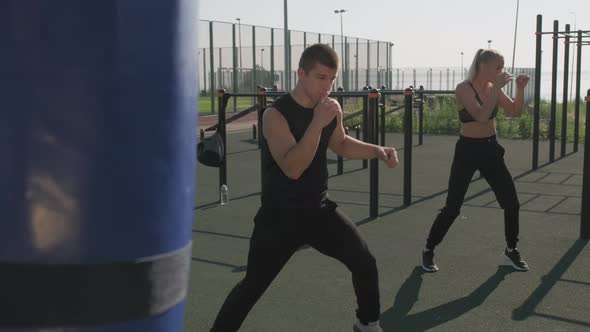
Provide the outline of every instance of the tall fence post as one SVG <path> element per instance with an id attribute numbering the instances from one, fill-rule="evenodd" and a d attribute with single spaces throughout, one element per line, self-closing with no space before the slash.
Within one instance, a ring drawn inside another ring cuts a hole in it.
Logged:
<path id="1" fill-rule="evenodd" d="M 585 133 L 584 155 L 583 174 L 582 201 L 581 220 L 580 237 L 583 239 L 590 239 L 590 89 L 589 89 L 585 98 L 586 106 Z"/>
<path id="2" fill-rule="evenodd" d="M 368 95 L 364 95 L 362 98 L 363 107 L 362 120 L 362 138 L 363 142 L 368 142 Z M 362 160 L 362 168 L 365 169 L 368 167 L 368 161 L 366 160 Z M 364 87 L 364 90 L 368 91 L 368 89 Z"/>
<path id="3" fill-rule="evenodd" d="M 411 204 L 411 200 L 412 156 L 412 122 L 413 114 L 412 116 L 413 99 L 414 91 L 410 88 L 404 89 L 404 103 L 405 107 L 404 112 L 404 172 L 403 195 L 403 205 L 406 207 Z"/>
<path id="4" fill-rule="evenodd" d="M 568 100 L 569 64 L 569 43 L 570 39 L 569 35 L 570 29 L 570 25 L 566 23 L 565 29 L 566 33 L 564 49 L 564 74 L 562 102 L 562 113 L 561 134 L 560 157 L 564 158 L 566 153 L 567 131 L 567 120 L 568 104 Z"/>
<path id="5" fill-rule="evenodd" d="M 342 175 L 343 173 L 343 160 L 342 156 L 338 155 L 337 158 L 337 173 L 338 175 Z M 337 97 L 337 100 L 343 112 L 344 112 L 343 96 L 339 95 Z M 341 87 L 340 87 L 336 90 L 339 92 L 343 92 L 345 90 Z"/>
<path id="6" fill-rule="evenodd" d="M 557 20 L 554 20 L 553 29 L 553 48 L 552 69 L 551 90 L 550 113 L 549 136 L 550 143 L 549 152 L 549 161 L 552 162 L 555 160 L 555 149 L 556 127 L 556 118 L 557 86 L 557 77 L 558 55 L 558 35 L 559 24 Z"/>
<path id="7" fill-rule="evenodd" d="M 240 68 L 238 74 L 238 66 L 239 68 L 238 59 L 238 51 L 239 49 L 236 42 L 237 41 L 236 34 L 237 34 L 236 29 L 236 25 L 235 22 L 232 26 L 232 64 L 233 68 L 232 69 L 232 89 L 234 93 L 239 93 L 240 79 L 242 76 L 242 68 Z M 237 108 L 238 102 L 237 96 L 234 96 L 233 101 L 233 112 L 237 112 Z M 220 59 L 221 62 L 221 56 Z"/>
<path id="8" fill-rule="evenodd" d="M 419 133 L 419 140 L 418 145 L 422 145 L 423 143 L 423 122 L 424 115 L 423 117 L 424 111 L 424 87 L 420 84 L 419 91 L 419 125 L 418 129 Z"/>
<path id="9" fill-rule="evenodd" d="M 367 124 L 368 132 L 368 142 L 374 144 L 378 144 L 377 119 L 378 106 L 380 94 L 377 89 L 372 89 L 368 95 L 369 106 L 368 115 L 368 126 Z M 370 218 L 373 219 L 377 217 L 378 213 L 378 172 L 379 174 L 378 165 L 379 160 L 376 158 L 370 159 L 370 190 L 370 199 L 369 210 Z"/>
<path id="10" fill-rule="evenodd" d="M 386 121 L 386 96 L 385 94 L 381 94 L 379 109 L 380 109 L 380 118 L 379 123 L 380 131 L 379 129 L 380 137 L 380 145 L 385 146 Z M 385 86 L 381 86 L 381 90 L 385 90 L 386 88 Z"/>
<path id="11" fill-rule="evenodd" d="M 576 68 L 577 66 L 576 75 L 576 83 L 575 104 L 574 127 L 574 142 L 573 151 L 578 153 L 579 133 L 579 127 L 580 109 L 581 95 L 580 97 L 581 89 L 581 71 L 582 41 L 582 31 L 578 29 L 577 38 L 577 57 Z"/>
<path id="12" fill-rule="evenodd" d="M 536 41 L 535 64 L 535 73 L 534 80 L 535 78 L 534 91 L 534 104 L 533 115 L 534 119 L 533 124 L 533 142 L 532 165 L 532 169 L 535 170 L 538 168 L 539 152 L 539 133 L 540 111 L 540 96 L 541 74 L 542 39 L 542 15 L 537 15 L 536 30 Z"/>
<path id="13" fill-rule="evenodd" d="M 227 158 L 226 160 L 227 152 L 226 127 L 226 110 L 228 101 L 232 94 L 226 93 L 225 89 L 220 89 L 217 91 L 218 99 L 218 123 L 217 130 L 222 140 L 224 149 L 223 150 L 223 155 L 222 162 L 219 168 L 219 189 L 220 191 L 218 197 L 221 197 L 221 189 L 222 185 L 227 185 Z"/>
<path id="14" fill-rule="evenodd" d="M 214 76 L 215 70 L 214 48 L 213 27 L 213 21 L 209 21 L 209 51 L 210 71 L 211 69 L 210 78 L 210 88 L 209 92 L 211 105 L 211 114 L 215 114 L 215 94 L 213 93 L 215 85 L 215 74 Z"/>

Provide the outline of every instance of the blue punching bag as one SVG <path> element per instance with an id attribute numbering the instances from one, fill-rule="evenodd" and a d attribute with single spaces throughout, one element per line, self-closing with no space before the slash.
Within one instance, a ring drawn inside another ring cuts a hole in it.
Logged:
<path id="1" fill-rule="evenodd" d="M 197 0 L 4 0 L 0 5 L 0 331 L 161 332 L 183 331 L 184 305 L 189 277 L 195 174 L 195 131 L 197 108 Z"/>

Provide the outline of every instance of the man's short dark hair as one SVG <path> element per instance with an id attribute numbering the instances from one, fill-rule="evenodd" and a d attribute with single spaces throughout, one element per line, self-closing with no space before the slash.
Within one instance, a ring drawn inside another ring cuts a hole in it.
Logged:
<path id="1" fill-rule="evenodd" d="M 310 46 L 305 49 L 302 54 L 299 63 L 299 67 L 303 69 L 307 73 L 317 64 L 323 65 L 332 69 L 337 69 L 338 67 L 339 61 L 337 53 L 329 46 L 325 44 L 318 43 Z"/>

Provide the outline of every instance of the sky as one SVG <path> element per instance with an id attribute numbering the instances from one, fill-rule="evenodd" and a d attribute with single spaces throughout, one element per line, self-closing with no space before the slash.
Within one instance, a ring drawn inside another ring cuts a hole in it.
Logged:
<path id="1" fill-rule="evenodd" d="M 348 10 L 343 14 L 343 34 L 347 36 L 393 42 L 393 67 L 461 67 L 461 60 L 467 68 L 478 48 L 487 48 L 489 39 L 492 47 L 504 54 L 507 68 L 511 65 L 514 39 L 517 0 L 498 0 L 492 1 L 470 0 L 425 0 L 418 2 L 404 2 L 393 0 L 362 1 L 342 0 L 289 0 L 288 5 L 288 28 L 294 30 L 340 35 L 340 15 L 334 13 L 335 8 Z M 515 55 L 515 67 L 535 67 L 535 35 L 537 14 L 543 15 L 543 31 L 553 31 L 553 20 L 558 20 L 561 31 L 565 30 L 565 24 L 570 24 L 572 29 L 590 30 L 590 0 L 519 0 L 518 22 Z M 200 0 L 199 17 L 204 20 L 235 22 L 238 16 L 244 24 L 283 28 L 283 0 Z M 552 39 L 547 34 L 543 39 L 544 54 L 551 55 Z M 582 58 L 590 60 L 590 45 L 583 48 Z M 543 61 L 543 70 L 550 70 L 550 59 L 547 55 Z M 582 70 L 590 70 L 590 61 L 582 62 Z M 563 56 L 561 47 L 558 55 Z"/>

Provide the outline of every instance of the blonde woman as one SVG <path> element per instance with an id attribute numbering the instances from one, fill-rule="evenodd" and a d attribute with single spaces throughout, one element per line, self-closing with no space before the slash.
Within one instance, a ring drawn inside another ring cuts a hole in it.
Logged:
<path id="1" fill-rule="evenodd" d="M 501 90 L 513 77 L 504 70 L 504 58 L 498 51 L 490 49 L 479 49 L 474 58 L 466 80 L 457 85 L 455 92 L 458 115 L 462 124 L 460 137 L 456 144 L 449 182 L 446 204 L 440 211 L 431 227 L 425 248 L 422 253 L 422 268 L 428 272 L 435 272 L 439 270 L 434 260 L 434 249 L 441 242 L 458 215 L 474 173 L 477 169 L 493 190 L 499 204 L 504 211 L 504 222 L 506 245 L 504 255 L 515 269 L 522 271 L 529 271 L 528 265 L 522 258 L 516 246 L 519 234 L 519 203 L 513 179 L 504 161 L 504 148 L 497 142 L 495 119 L 500 105 L 510 117 L 517 117 L 522 114 L 524 102 L 524 90 L 529 80 L 527 75 L 519 75 L 516 79 L 516 95 L 513 100 Z"/>

